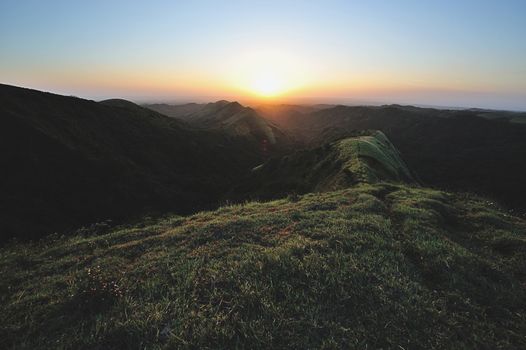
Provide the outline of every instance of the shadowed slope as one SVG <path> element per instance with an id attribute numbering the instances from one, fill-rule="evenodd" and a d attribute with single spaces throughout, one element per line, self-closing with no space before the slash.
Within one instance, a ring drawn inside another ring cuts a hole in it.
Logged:
<path id="1" fill-rule="evenodd" d="M 158 112 L 169 117 L 183 119 L 187 116 L 200 110 L 205 107 L 205 104 L 191 103 L 178 105 L 164 104 L 145 104 L 144 107 Z"/>
<path id="2" fill-rule="evenodd" d="M 269 148 L 269 150 L 278 150 L 290 147 L 291 142 L 290 138 L 273 123 L 261 117 L 254 109 L 243 106 L 237 102 L 230 102 L 223 100 L 212 103 L 208 103 L 197 110 L 191 113 L 184 115 L 179 115 L 177 118 L 185 121 L 197 127 L 214 130 L 219 130 L 233 137 L 242 137 L 256 144 Z M 169 108 L 165 105 L 161 108 L 156 105 L 147 105 L 147 107 L 169 115 L 177 114 L 180 106 L 173 106 L 174 112 L 171 112 Z"/>
<path id="3" fill-rule="evenodd" d="M 215 132 L 191 129 L 180 122 L 123 100 L 109 100 L 101 103 L 8 86 L 0 84 L 0 114 L 2 118 L 0 160 L 2 169 L 0 185 L 1 237 L 37 237 L 43 234 L 109 218 L 123 218 L 153 210 L 173 210 L 179 212 L 188 212 L 211 205 L 221 196 L 236 178 L 262 160 L 261 155 L 243 143 Z"/>

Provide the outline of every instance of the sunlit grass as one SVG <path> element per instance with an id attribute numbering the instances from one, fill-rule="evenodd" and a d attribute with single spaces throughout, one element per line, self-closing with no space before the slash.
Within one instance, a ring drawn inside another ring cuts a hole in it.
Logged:
<path id="1" fill-rule="evenodd" d="M 312 194 L 263 203 L 253 202 L 222 207 L 217 211 L 147 221 L 144 225 L 118 227 L 94 234 L 85 231 L 73 237 L 54 237 L 30 244 L 12 244 L 2 249 L 0 257 L 2 347 L 33 348 L 236 348 L 288 347 L 297 348 L 485 348 L 520 348 L 525 346 L 524 332 L 526 325 L 524 278 L 526 251 L 526 224 L 480 199 L 402 185 L 380 184 L 362 186 L 336 192 Z"/>

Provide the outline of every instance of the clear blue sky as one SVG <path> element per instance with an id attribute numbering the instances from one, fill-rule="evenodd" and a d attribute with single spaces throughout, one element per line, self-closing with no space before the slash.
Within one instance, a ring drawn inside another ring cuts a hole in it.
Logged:
<path id="1" fill-rule="evenodd" d="M 219 98 L 251 98 L 268 88 L 277 94 L 272 98 L 321 102 L 374 101 L 453 106 L 475 106 L 526 110 L 526 0 L 494 1 L 236 1 L 58 1 L 0 0 L 0 82 L 31 87 L 91 98 L 122 97 L 138 100 L 198 101 Z"/>

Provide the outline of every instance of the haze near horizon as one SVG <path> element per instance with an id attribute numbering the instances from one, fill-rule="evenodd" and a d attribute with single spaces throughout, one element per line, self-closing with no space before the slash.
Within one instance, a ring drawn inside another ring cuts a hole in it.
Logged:
<path id="1" fill-rule="evenodd" d="M 94 1 L 82 4 L 64 1 L 8 1 L 0 3 L 0 82 L 93 99 L 120 97 L 140 102 L 201 102 L 222 99 L 246 101 L 324 103 L 374 102 L 526 110 L 526 20 L 526 3 L 519 1 L 400 1 L 395 4 L 378 1 L 317 1 L 309 3 L 294 1 L 198 1 L 175 3 L 167 1 L 134 2 L 118 1 Z"/>

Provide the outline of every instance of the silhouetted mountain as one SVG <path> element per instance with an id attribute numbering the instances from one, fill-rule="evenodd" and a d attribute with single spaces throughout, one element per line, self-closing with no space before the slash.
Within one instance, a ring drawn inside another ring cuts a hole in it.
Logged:
<path id="1" fill-rule="evenodd" d="M 144 107 L 148 108 L 170 117 L 184 119 L 188 115 L 192 114 L 198 111 L 206 106 L 206 104 L 188 103 L 186 104 L 177 105 L 165 104 L 145 104 Z"/>
<path id="2" fill-rule="evenodd" d="M 513 123 L 517 123 L 526 124 L 526 112 L 501 111 L 495 110 L 481 109 L 473 108 L 468 111 L 475 112 L 477 116 L 489 119 L 493 119 L 512 122 Z"/>
<path id="3" fill-rule="evenodd" d="M 101 103 L 4 85 L 0 85 L 0 113 L 2 117 L 0 132 L 1 151 L 0 208 L 2 237 L 36 237 L 54 230 L 62 230 L 107 218 L 125 218 L 151 210 L 167 210 L 184 213 L 209 206 L 245 171 L 263 161 L 261 151 L 241 138 L 223 136 L 220 132 L 192 129 L 173 119 L 123 100 L 108 100 Z"/>
<path id="4" fill-rule="evenodd" d="M 325 105 L 321 104 L 317 105 L 304 105 L 282 104 L 261 104 L 254 107 L 258 114 L 271 121 L 281 127 L 288 129 L 294 125 L 294 121 L 300 118 L 304 115 L 312 113 L 320 110 L 334 107 L 334 105 Z"/>
<path id="5" fill-rule="evenodd" d="M 262 117 L 252 108 L 243 106 L 237 102 L 231 102 L 222 100 L 212 103 L 208 103 L 192 113 L 178 116 L 178 119 L 183 120 L 198 128 L 220 131 L 228 135 L 236 137 L 243 137 L 260 146 L 267 153 L 271 153 L 272 150 L 277 151 L 291 147 L 292 140 L 272 122 Z M 166 105 L 159 109 L 156 105 L 148 105 L 148 107 L 162 113 L 163 111 L 168 115 L 174 116 L 175 112 L 170 112 Z M 175 111 L 179 111 L 179 106 L 174 106 Z"/>

